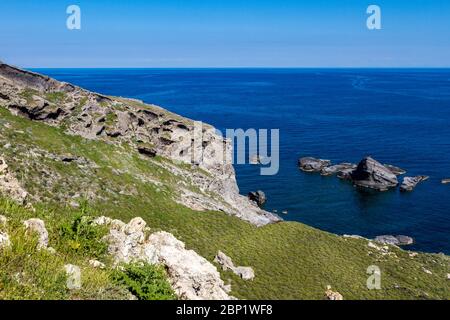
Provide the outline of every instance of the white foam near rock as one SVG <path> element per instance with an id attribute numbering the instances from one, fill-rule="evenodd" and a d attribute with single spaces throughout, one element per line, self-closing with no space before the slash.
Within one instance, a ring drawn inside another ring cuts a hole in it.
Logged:
<path id="1" fill-rule="evenodd" d="M 151 234 L 147 239 L 145 235 L 146 225 L 144 220 L 140 218 L 134 218 L 128 224 L 120 223 L 114 220 L 102 217 L 95 219 L 94 224 L 106 225 L 110 227 L 110 231 L 105 239 L 109 244 L 109 253 L 113 256 L 115 264 L 126 263 L 136 261 L 144 261 L 151 264 L 159 264 L 164 266 L 167 271 L 170 282 L 179 299 L 196 300 L 228 300 L 234 298 L 228 295 L 230 288 L 224 284 L 216 267 L 192 250 L 187 250 L 184 243 L 175 238 L 172 234 L 165 232 L 158 232 Z"/>

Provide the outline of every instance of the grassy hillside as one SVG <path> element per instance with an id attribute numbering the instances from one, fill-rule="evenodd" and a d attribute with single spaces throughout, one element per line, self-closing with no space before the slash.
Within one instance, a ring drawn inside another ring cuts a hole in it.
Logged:
<path id="1" fill-rule="evenodd" d="M 169 161 L 161 158 L 148 159 L 125 145 L 114 145 L 99 141 L 89 141 L 79 137 L 67 135 L 60 129 L 12 115 L 4 107 L 0 109 L 0 152 L 23 186 L 34 198 L 36 213 L 22 208 L 11 210 L 11 206 L 4 203 L 0 206 L 0 214 L 15 216 L 18 209 L 22 214 L 35 217 L 41 215 L 46 222 L 54 220 L 57 225 L 71 220 L 87 205 L 89 215 L 106 215 L 127 221 L 136 216 L 142 217 L 153 230 L 164 230 L 172 233 L 189 247 L 212 262 L 219 249 L 230 256 L 237 265 L 254 267 L 256 278 L 252 281 L 244 281 L 230 272 L 222 272 L 222 278 L 232 285 L 232 295 L 245 299 L 322 299 L 326 286 L 330 285 L 347 299 L 450 299 L 449 256 L 426 254 L 411 255 L 406 251 L 391 246 L 387 253 L 368 246 L 368 240 L 343 238 L 294 222 L 284 222 L 257 228 L 243 221 L 220 212 L 195 212 L 173 201 L 176 184 L 183 183 L 195 188 L 187 178 L 174 175 L 161 165 Z M 382 274 L 382 290 L 370 290 L 366 289 L 367 269 L 371 265 L 380 266 Z M 55 228 L 51 228 L 52 242 L 61 243 Z M 88 261 L 92 252 L 80 252 L 78 258 Z M 79 157 L 77 161 L 60 161 L 68 154 L 72 157 Z M 5 270 L 4 261 L 0 259 L 0 270 Z M 38 271 L 47 266 L 36 263 Z M 59 250 L 65 251 L 66 244 L 61 244 Z M 56 290 L 57 298 L 65 297 Z M 101 279 L 101 274 L 95 274 L 96 278 Z"/>

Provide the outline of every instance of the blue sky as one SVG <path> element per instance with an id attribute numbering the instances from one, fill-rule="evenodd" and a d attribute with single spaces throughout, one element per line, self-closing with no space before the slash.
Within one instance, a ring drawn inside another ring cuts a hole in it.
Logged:
<path id="1" fill-rule="evenodd" d="M 24 67 L 450 67 L 450 0 L 313 0 L 307 1 L 295 0 L 239 0 L 130 0 L 126 1 L 110 0 L 0 0 L 0 60 Z M 71 31 L 66 28 L 66 8 L 72 4 L 80 5 L 82 13 L 82 30 Z M 371 4 L 379 5 L 382 10 L 382 30 L 367 30 L 366 25 L 366 9 Z"/>

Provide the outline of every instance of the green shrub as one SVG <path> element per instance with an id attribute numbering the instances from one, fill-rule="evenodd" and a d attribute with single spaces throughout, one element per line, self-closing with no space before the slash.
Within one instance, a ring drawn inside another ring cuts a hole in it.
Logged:
<path id="1" fill-rule="evenodd" d="M 101 239 L 107 234 L 107 228 L 95 225 L 92 223 L 93 219 L 92 217 L 85 215 L 85 210 L 81 210 L 72 221 L 61 223 L 60 230 L 61 245 L 63 246 L 72 253 L 99 259 L 106 257 L 108 246 L 106 242 Z"/>
<path id="2" fill-rule="evenodd" d="M 175 300 L 176 298 L 175 294 L 167 280 L 167 276 L 165 270 L 160 266 L 151 265 L 146 263 L 132 263 L 123 266 L 120 270 L 117 270 L 114 276 L 114 280 L 119 284 L 124 286 L 135 296 L 140 300 Z"/>

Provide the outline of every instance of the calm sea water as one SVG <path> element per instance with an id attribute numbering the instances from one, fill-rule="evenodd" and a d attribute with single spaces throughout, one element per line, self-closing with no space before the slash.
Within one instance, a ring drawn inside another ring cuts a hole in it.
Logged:
<path id="1" fill-rule="evenodd" d="M 247 165 L 236 166 L 238 181 L 242 194 L 261 188 L 268 197 L 267 210 L 289 211 L 283 218 L 297 221 L 338 234 L 357 234 L 368 237 L 384 234 L 404 234 L 414 237 L 417 242 L 411 249 L 450 254 L 450 185 L 441 185 L 441 179 L 450 177 L 450 70 L 370 70 L 292 69 L 288 70 L 270 69 L 109 69 L 87 70 L 79 69 L 41 69 L 37 71 L 103 94 L 132 97 L 162 106 L 176 113 L 212 124 L 221 130 L 228 128 L 280 128 L 280 173 L 275 176 L 260 176 L 258 167 Z M 300 172 L 295 164 L 300 156 L 322 157 L 337 162 L 348 161 L 357 162 L 366 155 L 371 155 L 383 163 L 390 163 L 406 169 L 409 175 L 430 175 L 430 179 L 417 187 L 413 192 L 404 194 L 397 191 L 369 194 L 358 191 L 349 184 L 334 178 Z"/>

